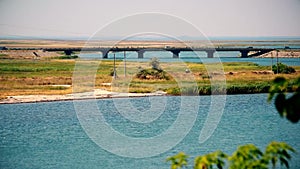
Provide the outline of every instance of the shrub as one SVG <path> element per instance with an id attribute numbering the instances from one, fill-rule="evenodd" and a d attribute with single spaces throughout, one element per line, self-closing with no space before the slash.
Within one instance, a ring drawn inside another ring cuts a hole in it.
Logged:
<path id="1" fill-rule="evenodd" d="M 152 65 L 152 69 L 155 69 L 160 70 L 161 68 L 160 67 L 160 63 L 158 58 L 154 57 L 152 58 L 151 59 L 151 60 L 149 64 L 150 64 L 151 67 Z"/>
<path id="2" fill-rule="evenodd" d="M 110 76 L 114 76 L 114 69 L 111 69 L 109 73 Z"/>
<path id="3" fill-rule="evenodd" d="M 286 65 L 279 62 L 277 65 L 273 65 L 272 68 L 272 70 L 275 74 L 280 73 L 288 74 L 296 72 L 294 71 L 296 70 L 292 67 Z M 277 71 L 278 69 L 278 73 Z"/>
<path id="4" fill-rule="evenodd" d="M 198 86 L 198 91 L 200 95 L 211 95 L 211 86 L 200 86 L 199 88 Z"/>
<path id="5" fill-rule="evenodd" d="M 176 95 L 181 95 L 181 91 L 180 88 L 176 87 L 175 88 L 171 88 L 167 89 L 166 93 L 167 91 L 167 94 Z"/>
<path id="6" fill-rule="evenodd" d="M 58 59 L 75 59 L 80 58 L 76 55 L 64 55 L 66 56 L 60 56 L 56 58 Z"/>
<path id="7" fill-rule="evenodd" d="M 162 70 L 158 69 L 144 69 L 140 70 L 137 74 L 136 77 L 140 79 L 161 79 L 168 80 L 170 79 L 166 72 Z"/>

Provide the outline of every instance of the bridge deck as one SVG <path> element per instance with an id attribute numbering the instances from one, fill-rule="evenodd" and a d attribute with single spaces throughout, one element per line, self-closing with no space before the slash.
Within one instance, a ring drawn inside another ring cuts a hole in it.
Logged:
<path id="1" fill-rule="evenodd" d="M 109 52 L 119 52 L 128 51 L 137 52 L 139 58 L 143 58 L 143 56 L 144 52 L 151 51 L 168 51 L 173 53 L 173 58 L 178 58 L 180 52 L 189 51 L 202 51 L 207 52 L 208 57 L 213 57 L 214 52 L 225 52 L 236 51 L 241 53 L 241 57 L 249 57 L 258 56 L 260 55 L 271 51 L 280 49 L 281 50 L 285 49 L 286 50 L 290 50 L 292 49 L 280 48 L 263 48 L 245 47 L 247 48 L 235 47 L 237 48 L 231 47 L 230 48 L 222 47 L 213 48 L 207 47 L 199 47 L 195 48 L 187 47 L 162 47 L 158 48 L 148 47 L 149 48 L 143 47 L 114 47 L 110 48 L 104 47 L 91 47 L 87 48 L 6 48 L 1 50 L 34 50 L 55 51 L 64 51 L 66 55 L 70 55 L 71 53 L 76 51 L 77 52 L 81 51 L 85 52 L 102 52 L 103 56 L 103 58 L 107 58 Z M 254 54 L 248 55 L 249 52 L 254 52 Z"/>

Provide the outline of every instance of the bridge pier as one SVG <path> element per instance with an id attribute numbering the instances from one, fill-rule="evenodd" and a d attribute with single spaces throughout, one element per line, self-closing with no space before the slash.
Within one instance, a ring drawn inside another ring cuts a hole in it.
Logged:
<path id="1" fill-rule="evenodd" d="M 245 50 L 241 50 L 240 53 L 241 51 L 241 58 L 247 58 L 248 56 L 249 51 Z"/>
<path id="2" fill-rule="evenodd" d="M 179 56 L 180 50 L 173 50 L 171 51 L 173 55 L 173 58 L 179 58 Z"/>
<path id="3" fill-rule="evenodd" d="M 102 52 L 102 57 L 103 59 L 107 59 L 108 57 L 108 53 L 110 52 Z"/>
<path id="4" fill-rule="evenodd" d="M 74 52 L 71 50 L 66 50 L 64 51 L 65 55 L 70 55 Z"/>
<path id="5" fill-rule="evenodd" d="M 161 47 L 146 47 L 148 48 L 142 47 L 118 47 L 111 48 L 107 47 L 93 47 L 85 48 L 84 51 L 91 52 L 101 52 L 104 59 L 108 58 L 108 53 L 111 52 L 117 52 L 128 51 L 137 52 L 138 54 L 138 58 L 143 58 L 144 52 L 151 51 L 167 51 L 172 53 L 173 54 L 173 58 L 179 58 L 179 53 L 183 51 L 203 51 L 207 53 L 207 57 L 209 58 L 213 58 L 214 57 L 214 53 L 215 51 L 222 52 L 240 52 L 241 54 L 241 58 L 246 58 L 258 56 L 277 49 L 278 48 L 259 48 L 247 47 L 249 48 L 241 47 L 219 47 L 215 48 L 201 47 L 196 48 L 182 47 L 169 47 L 167 46 L 163 48 Z M 40 50 L 52 52 L 53 51 L 59 51 L 64 52 L 65 55 L 72 55 L 73 52 L 78 52 L 82 51 L 82 48 L 69 48 L 71 47 L 63 48 L 8 48 L 0 46 L 0 50 Z M 294 48 L 292 49 L 286 48 L 283 50 L 299 50 L 300 48 Z"/>
<path id="6" fill-rule="evenodd" d="M 214 56 L 214 54 L 215 50 L 208 50 L 206 51 L 207 55 L 208 58 L 213 58 Z"/>
<path id="7" fill-rule="evenodd" d="M 143 55 L 145 51 L 141 50 L 136 52 L 138 53 L 138 58 L 143 58 Z"/>
<path id="8" fill-rule="evenodd" d="M 101 50 L 102 56 L 103 59 L 107 59 L 108 57 L 108 55 L 109 51 L 107 50 Z"/>

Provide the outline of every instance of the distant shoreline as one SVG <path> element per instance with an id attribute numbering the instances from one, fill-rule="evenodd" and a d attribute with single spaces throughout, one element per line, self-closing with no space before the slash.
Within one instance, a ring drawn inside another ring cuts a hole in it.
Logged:
<path id="1" fill-rule="evenodd" d="M 119 41 L 119 39 L 111 40 L 72 40 L 40 39 L 23 39 L 19 40 L 13 39 L 0 39 L 0 46 L 8 47 L 31 48 L 39 47 L 41 48 L 45 47 L 49 48 L 64 48 L 68 47 L 73 48 L 84 47 L 88 43 L 88 47 L 97 47 L 101 46 L 103 47 L 116 46 L 123 47 L 128 45 L 134 47 L 137 45 L 140 46 L 159 46 L 163 47 L 168 46 L 172 46 L 176 47 L 185 46 L 199 47 L 200 44 L 202 48 L 206 44 L 212 47 L 228 47 L 226 46 L 234 47 L 232 46 L 240 47 L 270 46 L 270 45 L 275 46 L 281 46 L 283 50 L 286 47 L 300 46 L 300 36 L 299 38 L 283 39 L 276 39 L 272 40 L 268 39 L 255 39 L 255 38 L 251 40 L 251 38 L 243 40 L 235 39 L 225 39 L 227 38 L 221 39 L 201 39 L 197 40 L 197 39 L 178 41 L 168 39 L 162 40 L 148 39 L 150 40 L 127 40 Z"/>
<path id="2" fill-rule="evenodd" d="M 289 41 L 300 40 L 300 36 L 207 36 L 209 37 L 205 37 L 205 40 L 208 39 L 212 41 L 225 41 L 223 40 L 230 41 Z M 75 37 L 69 36 L 30 36 L 26 37 L 10 36 L 0 36 L 0 39 L 5 40 L 45 40 L 66 41 L 86 41 L 92 37 L 89 36 L 73 36 Z M 165 37 L 159 38 L 157 37 L 153 38 L 149 37 L 147 38 L 143 37 L 141 38 L 137 37 L 135 37 L 130 40 L 135 41 L 163 41 L 170 40 L 167 38 L 163 38 Z M 185 36 L 181 36 L 176 38 L 188 41 L 204 40 L 204 38 L 204 37 Z M 100 40 L 110 41 L 114 40 L 123 39 L 123 37 L 104 37 Z"/>
<path id="3" fill-rule="evenodd" d="M 280 48 L 278 54 L 274 51 L 259 56 L 256 58 L 269 58 L 273 57 L 284 58 L 300 58 L 300 39 L 294 38 L 287 39 L 275 37 L 274 40 L 269 40 L 273 38 L 259 39 L 252 39 L 248 36 L 246 40 L 230 39 L 212 39 L 211 41 L 203 40 L 169 41 L 171 40 L 136 40 L 120 41 L 120 42 L 112 40 L 93 41 L 77 40 L 37 40 L 39 39 L 31 40 L 0 39 L 0 59 L 34 59 L 37 57 L 40 59 L 47 58 L 45 59 L 59 57 L 65 54 L 61 52 L 37 50 L 21 50 L 17 51 L 13 50 L 2 50 L 8 48 L 19 48 L 23 49 L 30 48 L 35 48 L 39 49 L 46 48 L 85 48 L 87 42 L 89 47 L 98 47 L 100 46 L 106 48 L 116 47 L 125 48 L 129 47 L 130 48 L 142 47 L 143 48 L 153 48 L 178 47 L 178 48 L 185 47 L 197 48 L 201 47 L 224 48 L 232 47 L 237 48 L 262 48 L 266 47 L 269 48 L 276 47 Z"/>

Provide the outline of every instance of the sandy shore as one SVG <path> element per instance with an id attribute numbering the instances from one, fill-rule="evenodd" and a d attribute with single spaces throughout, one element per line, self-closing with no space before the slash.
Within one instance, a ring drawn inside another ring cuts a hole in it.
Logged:
<path id="1" fill-rule="evenodd" d="M 124 93 L 112 92 L 101 89 L 95 89 L 94 92 L 88 92 L 72 94 L 60 95 L 30 95 L 14 96 L 10 96 L 5 99 L 1 100 L 0 99 L 0 104 L 6 104 L 25 103 L 46 102 L 61 101 L 76 100 L 93 99 L 114 98 L 118 98 L 139 97 L 160 96 L 166 95 L 166 93 L 162 91 L 158 91 L 154 93 Z"/>
<path id="2" fill-rule="evenodd" d="M 0 58 L 11 59 L 32 59 L 49 58 L 53 58 L 58 57 L 63 55 L 57 52 L 50 52 L 39 50 L 0 50 Z"/>
<path id="3" fill-rule="evenodd" d="M 278 56 L 280 58 L 300 58 L 300 51 L 295 51 L 292 50 L 288 51 L 278 51 L 280 52 L 272 51 L 267 53 L 259 56 L 256 57 L 258 58 L 276 58 Z"/>

